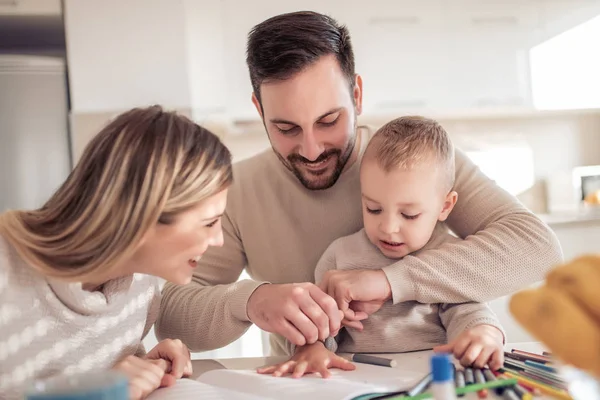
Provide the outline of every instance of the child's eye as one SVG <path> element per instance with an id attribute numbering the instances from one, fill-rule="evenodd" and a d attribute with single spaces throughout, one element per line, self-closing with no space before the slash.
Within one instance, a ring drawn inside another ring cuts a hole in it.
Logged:
<path id="1" fill-rule="evenodd" d="M 381 213 L 381 209 L 371 209 L 368 207 L 366 207 L 367 212 L 371 214 L 375 214 L 376 215 Z"/>
<path id="2" fill-rule="evenodd" d="M 412 220 L 417 219 L 420 215 L 421 214 L 409 215 L 402 213 L 402 215 L 405 219 Z"/>

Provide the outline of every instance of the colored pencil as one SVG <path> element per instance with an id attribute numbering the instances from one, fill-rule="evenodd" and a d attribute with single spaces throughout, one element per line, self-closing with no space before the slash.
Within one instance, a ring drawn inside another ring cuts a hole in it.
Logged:
<path id="1" fill-rule="evenodd" d="M 537 388 L 544 393 L 555 397 L 560 399 L 567 400 L 572 400 L 572 397 L 566 392 L 562 390 L 556 389 L 550 386 L 536 382 L 532 380 L 513 373 L 508 371 L 504 371 L 505 375 L 511 378 L 517 379 L 518 383 L 524 386 L 524 384 L 534 388 Z"/>

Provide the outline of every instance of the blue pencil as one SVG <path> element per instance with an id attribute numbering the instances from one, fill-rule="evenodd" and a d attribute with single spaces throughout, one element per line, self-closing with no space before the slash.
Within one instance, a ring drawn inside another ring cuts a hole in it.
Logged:
<path id="1" fill-rule="evenodd" d="M 526 360 L 525 362 L 524 360 L 525 365 L 528 365 L 545 371 L 553 373 L 557 373 L 557 372 L 556 368 L 534 361 L 530 360 Z"/>

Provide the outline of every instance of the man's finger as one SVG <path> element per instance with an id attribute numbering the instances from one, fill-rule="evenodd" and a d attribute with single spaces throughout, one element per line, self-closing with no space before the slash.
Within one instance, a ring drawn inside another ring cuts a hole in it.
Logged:
<path id="1" fill-rule="evenodd" d="M 297 346 L 305 346 L 306 342 L 304 335 L 290 322 L 284 319 L 283 318 L 276 327 L 275 332 L 280 334 L 286 338 L 292 343 Z"/>
<path id="2" fill-rule="evenodd" d="M 300 304 L 300 309 L 308 318 L 317 329 L 317 333 L 318 335 L 316 339 L 321 340 L 325 340 L 330 334 L 330 324 L 329 317 L 317 302 L 311 297 L 310 297 L 304 301 Z M 306 341 L 313 342 L 308 340 Z"/>
<path id="3" fill-rule="evenodd" d="M 300 332 L 304 339 L 306 344 L 311 344 L 315 342 L 319 339 L 319 331 L 317 326 L 299 309 L 295 309 L 291 314 L 287 316 L 287 320 Z"/>
<path id="4" fill-rule="evenodd" d="M 334 332 L 339 330 L 341 326 L 341 321 L 343 317 L 343 312 L 339 310 L 335 300 L 330 296 L 326 293 L 320 289 L 316 287 L 311 287 L 309 290 L 310 295 L 316 303 L 323 311 L 328 319 L 329 327 L 329 333 Z M 323 340 L 328 336 L 320 339 Z"/>

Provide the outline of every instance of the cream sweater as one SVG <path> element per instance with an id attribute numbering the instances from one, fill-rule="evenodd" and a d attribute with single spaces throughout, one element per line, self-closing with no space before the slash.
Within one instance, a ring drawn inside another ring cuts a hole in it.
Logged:
<path id="1" fill-rule="evenodd" d="M 154 323 L 160 302 L 157 278 L 138 274 L 106 283 L 102 291 L 90 292 L 83 290 L 80 284 L 68 284 L 45 278 L 34 270 L 20 258 L 12 246 L 0 235 L 0 399 L 21 398 L 23 389 L 35 379 L 43 379 L 62 374 L 69 374 L 111 368 L 117 361 L 130 354 L 145 354 L 141 341 Z"/>
<path id="2" fill-rule="evenodd" d="M 463 332 L 477 325 L 486 324 L 494 326 L 504 333 L 501 324 L 490 308 L 484 303 L 471 302 L 454 304 L 427 304 L 414 301 L 408 301 L 394 304 L 390 301 L 364 321 L 362 331 L 351 328 L 344 328 L 335 339 L 326 342 L 328 348 L 333 351 L 349 353 L 402 352 L 430 349 L 438 345 L 449 343 Z M 315 282 L 320 282 L 327 270 L 376 269 L 383 269 L 386 273 L 388 268 L 394 261 L 384 256 L 369 240 L 364 229 L 354 234 L 338 239 L 331 244 L 318 262 L 315 272 Z M 439 222 L 425 248 L 411 254 L 416 257 L 422 252 L 461 241 L 449 233 L 445 224 Z M 292 343 L 286 341 L 289 353 L 293 355 L 294 349 Z"/>
<path id="3" fill-rule="evenodd" d="M 159 338 L 180 338 L 194 351 L 202 351 L 225 346 L 241 336 L 250 326 L 246 308 L 249 296 L 261 283 L 313 282 L 316 264 L 326 249 L 334 240 L 359 231 L 362 227 L 359 161 L 347 167 L 333 187 L 320 191 L 307 190 L 289 170 L 284 167 L 272 150 L 268 150 L 234 165 L 234 183 L 229 192 L 227 207 L 223 220 L 224 247 L 210 249 L 203 257 L 190 284 L 183 286 L 166 284 L 156 331 Z M 562 253 L 556 236 L 547 226 L 509 194 L 484 175 L 463 152 L 456 150 L 456 188 L 461 195 L 447 222 L 450 230 L 465 240 L 406 257 L 386 268 L 392 289 L 394 304 L 409 301 L 432 303 L 484 302 L 513 292 L 531 283 L 541 280 L 551 267 L 561 261 Z M 284 340 L 271 341 L 272 354 L 285 354 Z M 368 139 L 363 131 L 359 158 L 364 152 Z M 244 268 L 253 279 L 237 281 Z"/>

